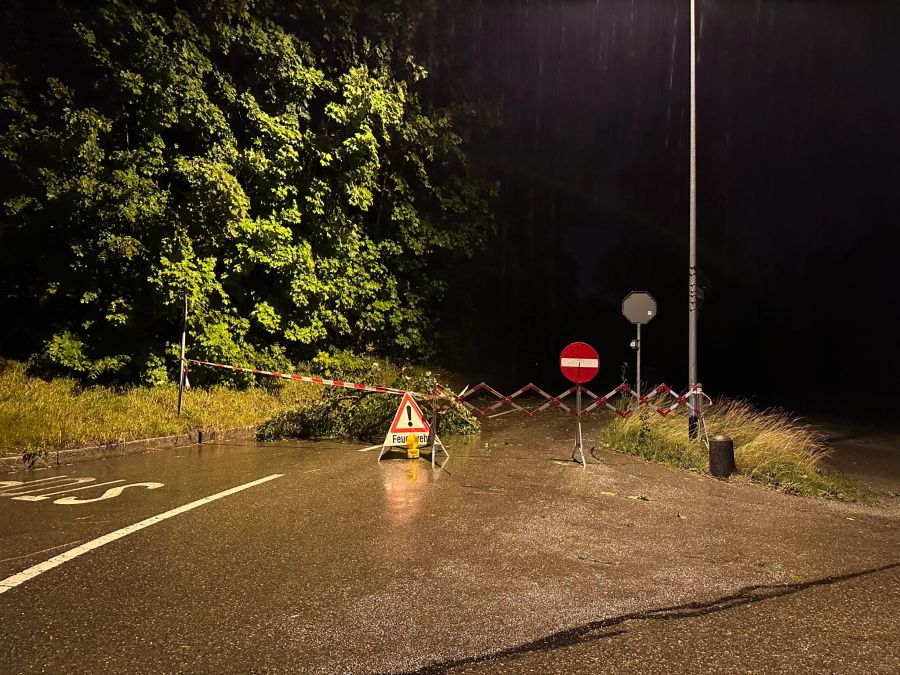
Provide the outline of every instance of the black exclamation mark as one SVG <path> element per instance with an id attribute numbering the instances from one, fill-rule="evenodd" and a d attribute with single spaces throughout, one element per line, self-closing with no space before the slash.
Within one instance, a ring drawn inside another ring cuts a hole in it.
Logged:
<path id="1" fill-rule="evenodd" d="M 407 404 L 406 408 L 408 419 L 408 426 L 413 427 L 411 406 Z"/>

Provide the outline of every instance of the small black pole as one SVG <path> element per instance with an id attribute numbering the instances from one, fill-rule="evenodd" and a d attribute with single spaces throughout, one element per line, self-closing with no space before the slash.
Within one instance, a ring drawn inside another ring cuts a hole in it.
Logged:
<path id="1" fill-rule="evenodd" d="M 186 363 L 185 359 L 186 351 L 186 335 L 187 329 L 188 301 L 187 294 L 184 298 L 183 315 L 183 328 L 181 340 L 180 372 L 179 376 L 178 399 L 177 414 L 180 416 L 182 412 L 184 387 L 186 372 Z"/>

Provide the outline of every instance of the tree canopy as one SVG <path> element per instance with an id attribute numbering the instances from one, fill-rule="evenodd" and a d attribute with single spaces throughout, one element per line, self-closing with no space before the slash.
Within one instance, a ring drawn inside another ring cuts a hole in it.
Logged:
<path id="1" fill-rule="evenodd" d="M 0 310 L 13 321 L 0 342 L 6 356 L 31 356 L 39 363 L 92 378 L 161 380 L 174 369 L 183 297 L 189 298 L 193 353 L 226 362 L 283 365 L 335 347 L 409 355 L 426 355 L 428 327 L 421 317 L 439 304 L 453 260 L 476 253 L 490 236 L 489 186 L 472 176 L 453 111 L 429 106 L 420 92 L 429 72 L 415 40 L 423 3 L 322 0 L 290 4 L 261 0 L 125 1 L 33 3 L 22 0 L 5 4 L 0 59 Z"/>

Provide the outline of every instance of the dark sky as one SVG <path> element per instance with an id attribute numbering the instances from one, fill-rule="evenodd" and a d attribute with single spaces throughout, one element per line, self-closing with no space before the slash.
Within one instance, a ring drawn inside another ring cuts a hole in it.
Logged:
<path id="1" fill-rule="evenodd" d="M 864 387 L 873 397 L 898 399 L 900 313 L 897 222 L 900 215 L 900 2 L 757 2 L 699 0 L 698 7 L 698 226 L 700 268 L 708 288 L 700 322 L 700 378 L 711 392 L 756 396 L 760 402 L 806 406 L 834 404 L 849 385 Z M 510 382 L 553 379 L 559 346 L 577 338 L 595 344 L 603 362 L 598 390 L 619 382 L 621 362 L 634 358 L 627 346 L 633 329 L 620 315 L 620 301 L 629 290 L 648 290 L 659 300 L 659 316 L 645 329 L 645 380 L 684 387 L 687 376 L 689 1 L 594 0 L 581 2 L 472 2 L 441 17 L 432 40 L 449 45 L 457 70 L 431 86 L 454 89 L 497 108 L 497 123 L 472 141 L 479 165 L 500 183 L 498 251 L 486 255 L 482 306 L 470 322 L 480 360 L 470 368 Z M 852 394 L 856 403 L 870 394 Z"/>

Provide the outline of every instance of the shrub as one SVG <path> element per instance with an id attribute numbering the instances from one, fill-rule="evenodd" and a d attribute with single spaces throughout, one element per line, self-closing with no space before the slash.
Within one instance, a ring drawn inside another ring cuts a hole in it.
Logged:
<path id="1" fill-rule="evenodd" d="M 286 438 L 346 438 L 374 442 L 382 439 L 396 411 L 399 402 L 397 396 L 340 389 L 327 389 L 320 398 L 308 401 L 298 407 L 280 412 L 259 426 L 257 433 L 257 440 L 274 440 Z M 391 364 L 372 361 L 361 363 L 357 361 L 355 369 L 329 373 L 334 377 L 371 383 L 425 393 L 434 392 L 438 381 L 431 372 L 412 368 L 397 368 Z M 478 433 L 481 422 L 461 406 L 451 403 L 449 409 L 442 414 L 440 428 L 441 434 L 463 434 Z M 431 413 L 430 407 L 423 407 L 423 412 L 430 421 Z"/>

